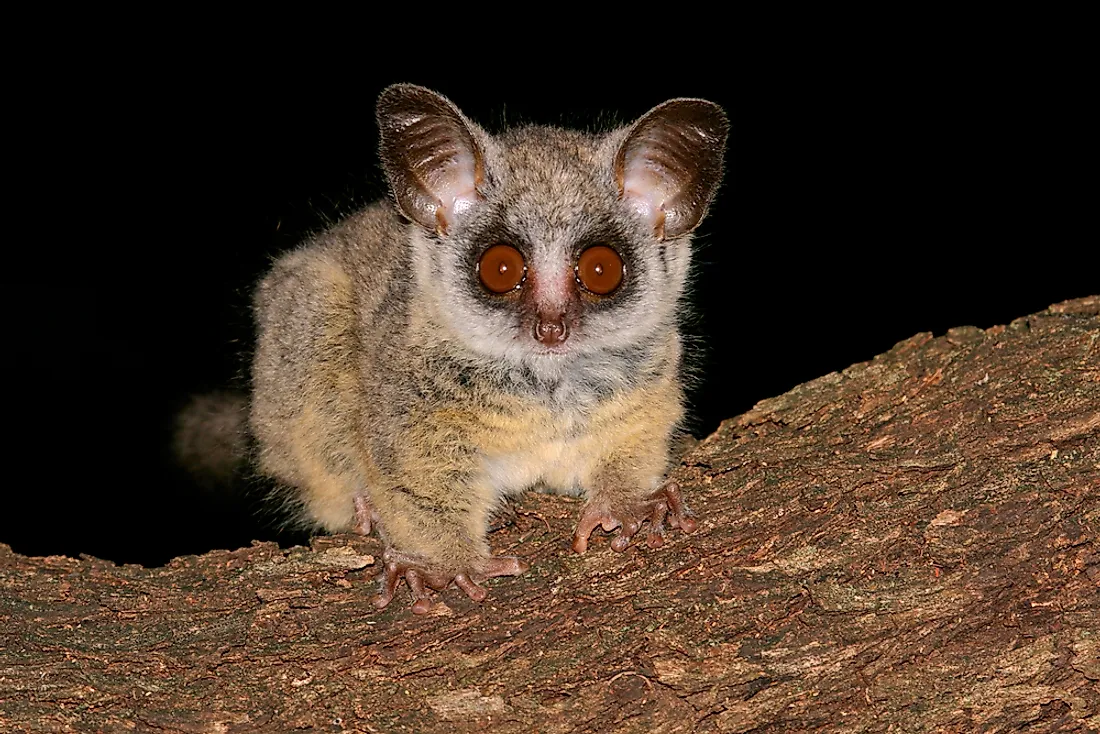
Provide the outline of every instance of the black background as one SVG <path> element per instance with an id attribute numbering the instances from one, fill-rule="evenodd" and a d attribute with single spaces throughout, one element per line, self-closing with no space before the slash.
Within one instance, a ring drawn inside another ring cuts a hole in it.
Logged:
<path id="1" fill-rule="evenodd" d="M 10 350 L 5 368 L 10 422 L 8 504 L 0 522 L 0 540 L 25 553 L 89 553 L 121 562 L 162 563 L 173 555 L 237 546 L 273 534 L 240 499 L 198 493 L 170 469 L 171 418 L 190 394 L 245 382 L 250 336 L 249 291 L 272 259 L 307 233 L 386 193 L 377 158 L 373 103 L 381 87 L 407 80 L 438 89 L 489 130 L 529 121 L 593 128 L 630 120 L 671 96 L 701 96 L 723 105 L 733 120 L 725 181 L 699 234 L 694 299 L 703 378 L 692 394 L 694 431 L 705 436 L 722 420 L 803 382 L 881 353 L 916 332 L 1006 323 L 1058 301 L 1098 292 L 1095 217 L 1093 84 L 1086 95 L 1068 73 L 1078 67 L 1074 49 L 919 42 L 895 48 L 888 39 L 880 44 L 772 45 L 765 51 L 672 61 L 594 51 L 584 68 L 549 63 L 545 69 L 442 55 L 431 71 L 411 70 L 401 57 L 317 60 L 287 44 L 213 58 L 198 46 L 168 58 L 143 50 L 71 75 L 64 87 L 38 96 L 48 114 L 25 114 L 21 142 L 30 163 L 25 206 L 9 211 L 22 253 L 5 277 Z"/>

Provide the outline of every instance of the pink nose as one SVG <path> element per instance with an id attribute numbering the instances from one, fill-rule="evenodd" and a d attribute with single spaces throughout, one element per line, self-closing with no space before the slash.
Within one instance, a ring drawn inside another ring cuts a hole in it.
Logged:
<path id="1" fill-rule="evenodd" d="M 553 346 L 562 343 L 568 338 L 568 333 L 563 314 L 555 316 L 540 315 L 534 330 L 534 336 L 539 343 L 549 346 Z"/>

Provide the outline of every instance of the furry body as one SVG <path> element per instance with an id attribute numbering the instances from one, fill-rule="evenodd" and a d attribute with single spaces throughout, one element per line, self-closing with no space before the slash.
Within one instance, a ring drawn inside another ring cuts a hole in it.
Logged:
<path id="1" fill-rule="evenodd" d="M 434 93 L 403 85 L 391 97 L 389 117 L 380 101 L 383 155 L 398 205 L 375 203 L 282 257 L 260 285 L 254 301 L 258 326 L 250 420 L 261 470 L 290 488 L 305 522 L 333 533 L 365 528 L 356 502 L 369 503 L 387 546 L 409 559 L 400 570 L 444 580 L 491 575 L 486 534 L 491 515 L 506 496 L 532 487 L 585 497 L 595 523 L 637 525 L 649 512 L 669 465 L 670 442 L 683 415 L 678 316 L 691 258 L 688 232 L 661 237 L 667 217 L 641 194 L 629 195 L 630 162 L 619 161 L 634 132 L 625 128 L 603 136 L 532 126 L 491 138 Z M 624 257 L 626 278 L 614 294 L 601 298 L 581 288 L 573 270 L 578 253 L 593 243 L 611 242 Z M 479 255 L 493 242 L 516 243 L 523 253 L 527 277 L 514 293 L 488 294 L 475 276 Z M 554 318 L 562 327 L 560 342 L 540 343 L 530 329 Z"/>

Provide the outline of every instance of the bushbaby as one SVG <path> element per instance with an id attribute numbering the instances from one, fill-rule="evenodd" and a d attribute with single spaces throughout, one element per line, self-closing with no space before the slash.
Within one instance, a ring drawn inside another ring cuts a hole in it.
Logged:
<path id="1" fill-rule="evenodd" d="M 455 584 L 476 601 L 485 598 L 484 579 L 524 572 L 517 557 L 492 556 L 486 537 L 491 514 L 508 496 L 533 487 L 585 498 L 572 547 L 583 554 L 595 527 L 618 531 L 611 548 L 622 552 L 645 522 L 650 546 L 662 544 L 665 522 L 690 532 L 695 526 L 674 483 L 666 482 L 672 440 L 684 415 L 679 318 L 691 260 L 691 234 L 703 218 L 720 181 L 728 121 L 720 106 L 699 99 L 676 99 L 660 104 L 631 125 L 600 135 L 543 126 L 519 127 L 491 136 L 443 96 L 421 87 L 399 83 L 382 91 L 377 104 L 381 156 L 394 201 L 374 203 L 281 257 L 255 292 L 258 339 L 253 364 L 249 423 L 259 469 L 285 487 L 306 524 L 332 532 L 378 530 L 386 547 L 378 606 L 389 604 L 402 577 L 414 596 L 413 612 L 428 612 L 431 592 Z"/>

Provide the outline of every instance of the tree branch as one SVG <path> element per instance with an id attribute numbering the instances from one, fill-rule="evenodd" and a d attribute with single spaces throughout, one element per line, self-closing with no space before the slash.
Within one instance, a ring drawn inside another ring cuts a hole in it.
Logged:
<path id="1" fill-rule="evenodd" d="M 176 559 L 164 568 L 120 567 L 94 558 L 26 558 L 0 547 L 0 730 L 217 732 L 304 731 L 476 731 L 525 732 L 976 731 L 1100 729 L 1100 298 L 1091 296 L 992 329 L 958 328 L 939 338 L 919 333 L 874 360 L 812 381 L 727 422 L 686 456 L 675 474 L 701 523 L 693 535 L 673 533 L 660 551 L 635 545 L 620 556 L 599 536 L 585 557 L 568 552 L 577 501 L 529 494 L 509 522 L 490 536 L 496 553 L 516 553 L 532 565 L 528 574 L 492 582 L 490 598 L 479 606 L 452 588 L 423 619 L 398 600 L 381 613 L 370 605 L 380 547 L 376 540 L 337 536 L 285 551 L 272 544 Z"/>

